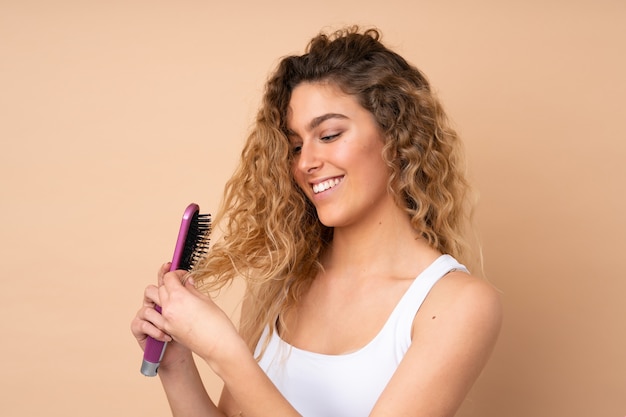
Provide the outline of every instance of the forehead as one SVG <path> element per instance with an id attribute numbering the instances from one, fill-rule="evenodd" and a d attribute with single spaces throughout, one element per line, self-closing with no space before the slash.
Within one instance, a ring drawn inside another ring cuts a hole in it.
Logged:
<path id="1" fill-rule="evenodd" d="M 330 115 L 337 116 L 331 118 L 341 118 L 350 119 L 356 116 L 357 113 L 365 111 L 353 96 L 347 94 L 334 84 L 325 82 L 326 83 L 304 83 L 300 84 L 293 89 L 287 111 L 287 125 L 289 129 L 293 131 L 302 130 L 310 130 L 317 125 L 316 121 L 322 122 L 330 117 L 324 117 Z"/>

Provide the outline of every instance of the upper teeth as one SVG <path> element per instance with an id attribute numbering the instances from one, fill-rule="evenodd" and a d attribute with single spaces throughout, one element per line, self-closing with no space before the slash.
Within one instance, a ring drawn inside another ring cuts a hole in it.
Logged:
<path id="1" fill-rule="evenodd" d="M 313 192 L 316 193 L 316 194 L 331 188 L 338 184 L 341 180 L 337 178 L 333 179 L 327 180 L 326 181 L 313 185 Z"/>

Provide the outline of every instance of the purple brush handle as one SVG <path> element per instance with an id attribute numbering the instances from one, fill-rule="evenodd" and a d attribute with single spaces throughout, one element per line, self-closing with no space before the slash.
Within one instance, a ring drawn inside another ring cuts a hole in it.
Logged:
<path id="1" fill-rule="evenodd" d="M 141 369 L 141 373 L 146 376 L 156 376 L 160 362 L 165 351 L 166 343 L 148 336 L 145 347 Z M 183 215 L 175 248 L 170 271 L 174 271 L 179 269 L 183 254 L 189 229 L 193 216 L 199 212 L 199 205 L 192 203 L 186 209 Z M 161 313 L 161 307 L 156 304 L 155 310 Z"/>

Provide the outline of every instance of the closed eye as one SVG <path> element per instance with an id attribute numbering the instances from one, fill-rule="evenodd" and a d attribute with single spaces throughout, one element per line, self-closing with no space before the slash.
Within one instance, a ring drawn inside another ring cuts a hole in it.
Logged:
<path id="1" fill-rule="evenodd" d="M 340 132 L 335 134 L 323 136 L 318 139 L 322 142 L 330 142 L 338 138 L 344 132 Z M 294 144 L 296 143 L 292 144 L 291 153 L 293 155 L 299 155 L 301 152 L 302 148 L 302 144 L 300 143 Z"/>
<path id="2" fill-rule="evenodd" d="M 338 134 L 329 135 L 321 137 L 320 139 L 322 142 L 326 142 L 331 141 L 337 138 L 342 134 L 340 133 L 336 133 Z"/>

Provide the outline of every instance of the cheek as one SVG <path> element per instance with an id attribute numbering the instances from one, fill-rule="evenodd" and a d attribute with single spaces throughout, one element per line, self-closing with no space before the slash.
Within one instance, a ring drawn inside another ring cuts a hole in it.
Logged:
<path id="1" fill-rule="evenodd" d="M 294 179 L 299 188 L 301 188 L 304 192 L 306 183 L 305 185 L 304 175 L 297 168 L 295 162 L 292 166 L 291 170 L 292 176 Z"/>

